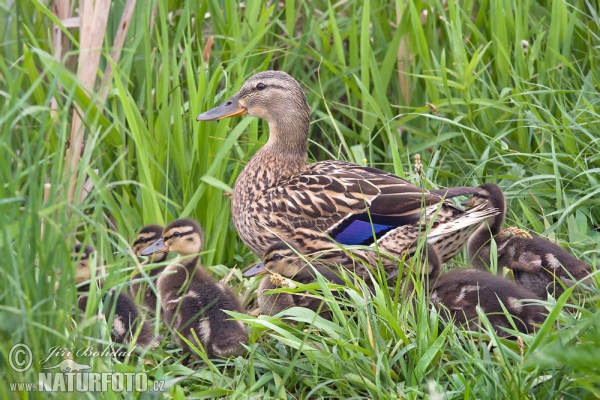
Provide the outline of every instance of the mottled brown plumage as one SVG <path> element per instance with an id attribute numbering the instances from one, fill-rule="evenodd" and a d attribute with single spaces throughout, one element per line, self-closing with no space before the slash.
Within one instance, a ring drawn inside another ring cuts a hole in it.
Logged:
<path id="1" fill-rule="evenodd" d="M 429 192 L 387 172 L 342 161 L 325 161 L 306 165 L 310 112 L 304 93 L 296 81 L 286 73 L 277 71 L 265 71 L 250 77 L 233 97 L 222 105 L 198 116 L 198 120 L 214 120 L 245 114 L 265 119 L 269 125 L 270 134 L 268 142 L 254 155 L 237 179 L 232 198 L 232 215 L 238 234 L 255 255 L 262 256 L 269 246 L 281 240 L 294 241 L 305 254 L 337 248 L 332 239 L 343 245 L 378 245 L 380 252 L 392 255 L 381 260 L 388 271 L 397 268 L 393 257 L 402 258 L 406 251 L 413 253 L 417 239 L 426 235 L 429 242 L 436 247 L 443 261 L 458 253 L 482 220 L 497 212 L 486 205 L 464 211 L 443 198 L 466 194 L 469 190 Z M 375 265 L 378 258 L 374 251 L 350 250 L 371 265 Z M 357 269 L 357 273 L 367 277 L 368 272 Z M 332 252 L 331 257 L 339 257 Z"/>
<path id="2" fill-rule="evenodd" d="M 157 296 L 153 287 L 144 280 L 144 276 L 140 271 L 132 276 L 130 289 L 133 297 L 139 301 L 148 309 L 150 313 L 154 315 L 157 309 Z M 142 228 L 136 237 L 132 245 L 133 252 L 139 256 L 143 250 L 144 250 L 156 241 L 162 237 L 163 227 L 156 225 L 149 225 Z M 164 252 L 154 254 L 148 257 L 140 266 L 144 267 L 151 264 L 159 264 L 166 260 L 168 253 Z M 153 284 L 156 285 L 156 280 L 165 268 L 164 266 L 150 269 L 147 272 L 148 277 L 153 280 Z"/>
<path id="3" fill-rule="evenodd" d="M 162 305 L 162 318 L 172 331 L 174 341 L 180 345 L 188 357 L 193 354 L 188 345 L 179 337 L 179 333 L 192 343 L 197 343 L 192 330 L 198 338 L 208 357 L 240 355 L 244 350 L 243 344 L 247 342 L 248 337 L 246 327 L 242 322 L 232 319 L 224 310 L 244 313 L 239 300 L 228 287 L 216 281 L 200 266 L 198 253 L 203 250 L 203 233 L 200 227 L 194 220 L 181 219 L 173 222 L 165 228 L 161 239 L 141 252 L 142 255 L 170 251 L 178 254 L 180 258 L 175 260 L 166 267 L 157 281 L 157 287 Z"/>
<path id="4" fill-rule="evenodd" d="M 502 304 L 511 317 L 515 327 L 519 332 L 529 333 L 533 331 L 535 326 L 543 323 L 547 312 L 545 308 L 529 300 L 540 300 L 535 294 L 507 279 L 484 271 L 473 269 L 460 269 L 450 271 L 440 276 L 432 287 L 430 301 L 435 306 L 448 318 L 458 325 L 465 325 L 471 330 L 476 331 L 479 325 L 478 321 L 477 306 L 483 311 L 496 332 L 499 336 L 504 337 L 510 336 L 503 328 L 514 329 L 507 314 L 503 311 Z"/>
<path id="5" fill-rule="evenodd" d="M 110 290 L 103 297 L 103 303 L 108 315 L 114 310 L 111 333 L 111 337 L 114 342 L 122 344 L 129 344 L 139 328 L 140 332 L 137 338 L 137 345 L 144 347 L 149 347 L 154 348 L 158 346 L 162 336 L 155 336 L 150 325 L 140 317 L 139 311 L 133 300 L 129 296 L 124 293 L 117 294 L 114 290 Z M 78 284 L 89 280 L 91 276 L 89 264 L 89 258 L 95 250 L 90 246 L 86 246 L 76 245 L 73 255 L 73 259 L 77 261 L 76 282 Z M 82 293 L 78 299 L 78 305 L 81 311 L 85 312 L 87 307 L 88 295 Z M 78 292 L 83 293 L 89 291 L 89 284 L 78 287 Z M 141 327 L 138 325 L 141 321 Z"/>
<path id="6" fill-rule="evenodd" d="M 506 214 L 506 203 L 504 194 L 498 185 L 489 183 L 480 186 L 478 194 L 474 195 L 467 203 L 474 206 L 484 203 L 489 203 L 500 210 L 499 214 L 491 218 L 476 231 L 470 239 L 467 247 L 470 260 L 475 268 L 486 269 L 491 265 L 491 239 L 495 240 L 497 248 L 497 264 L 499 268 L 506 267 L 512 270 L 516 282 L 542 298 L 546 297 L 547 293 L 557 296 L 564 292 L 561 282 L 568 287 L 573 285 L 575 281 L 584 279 L 590 274 L 591 268 L 558 245 L 540 236 L 528 237 L 517 231 L 501 230 Z"/>

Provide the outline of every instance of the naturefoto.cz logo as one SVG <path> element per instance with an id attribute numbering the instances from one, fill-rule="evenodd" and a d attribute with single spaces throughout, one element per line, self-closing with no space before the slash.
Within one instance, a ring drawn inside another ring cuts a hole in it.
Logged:
<path id="1" fill-rule="evenodd" d="M 100 352 L 95 350 L 91 347 L 82 348 L 74 352 L 68 349 L 60 347 L 52 347 L 46 358 L 39 361 L 40 365 L 44 365 L 38 375 L 37 382 L 10 382 L 10 391 L 25 392 L 37 391 L 42 392 L 136 392 L 155 391 L 160 392 L 164 391 L 164 381 L 149 382 L 147 374 L 142 372 L 135 373 L 113 372 L 91 372 L 92 366 L 74 361 L 73 357 L 119 356 L 123 357 L 131 354 L 120 348 L 116 350 L 110 347 Z M 33 363 L 33 355 L 29 346 L 21 342 L 11 347 L 8 358 L 10 367 L 16 372 L 23 373 L 30 369 Z M 51 358 L 56 356 L 65 358 L 56 364 L 48 362 Z"/>

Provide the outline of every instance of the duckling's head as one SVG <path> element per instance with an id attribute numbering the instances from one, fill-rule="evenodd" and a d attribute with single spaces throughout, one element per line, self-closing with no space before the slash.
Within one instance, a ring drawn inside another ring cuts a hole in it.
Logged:
<path id="1" fill-rule="evenodd" d="M 486 202 L 488 202 L 490 207 L 496 208 L 500 211 L 499 214 L 492 216 L 488 222 L 491 226 L 493 233 L 497 234 L 501 228 L 506 216 L 506 202 L 504 193 L 498 185 L 493 183 L 486 183 L 478 187 L 478 192 L 462 204 L 468 207 L 476 206 Z M 482 229 L 487 230 L 488 228 L 483 225 Z"/>
<path id="2" fill-rule="evenodd" d="M 273 145 L 282 144 L 293 147 L 296 143 L 303 144 L 305 150 L 310 122 L 310 109 L 307 103 L 305 95 L 297 81 L 285 72 L 279 71 L 265 71 L 254 75 L 247 80 L 238 91 L 228 101 L 217 107 L 203 113 L 197 117 L 197 121 L 212 121 L 239 115 L 248 115 L 264 119 L 269 123 L 270 135 L 269 144 Z"/>
<path id="3" fill-rule="evenodd" d="M 75 274 L 75 280 L 76 284 L 89 280 L 91 276 L 89 265 L 89 260 L 92 254 L 95 250 L 94 248 L 88 245 L 84 246 L 78 243 L 71 254 L 72 261 L 77 263 Z"/>
<path id="4" fill-rule="evenodd" d="M 203 232 L 200 226 L 197 222 L 190 219 L 179 219 L 168 225 L 164 230 L 161 238 L 140 252 L 140 255 L 148 255 L 156 253 L 174 252 L 180 255 L 188 255 L 200 253 L 202 251 L 204 243 L 204 237 Z"/>
<path id="5" fill-rule="evenodd" d="M 147 225 L 140 230 L 133 243 L 132 248 L 135 254 L 140 255 L 147 248 L 162 237 L 163 227 L 158 225 Z M 166 253 L 157 253 L 153 258 L 153 262 L 159 262 L 166 258 Z"/>
<path id="6" fill-rule="evenodd" d="M 242 275 L 245 277 L 250 277 L 270 273 L 276 273 L 287 278 L 293 278 L 302 273 L 306 265 L 303 259 L 299 256 L 298 249 L 295 244 L 281 241 L 270 246 L 266 251 L 261 261 Z"/>
<path id="7" fill-rule="evenodd" d="M 474 194 L 471 198 L 464 202 L 462 204 L 468 207 L 476 206 L 485 202 L 489 202 L 491 206 L 499 209 L 503 214 L 506 209 L 506 202 L 504 193 L 500 187 L 496 184 L 492 183 L 485 183 L 487 184 L 480 185 L 476 194 Z"/>

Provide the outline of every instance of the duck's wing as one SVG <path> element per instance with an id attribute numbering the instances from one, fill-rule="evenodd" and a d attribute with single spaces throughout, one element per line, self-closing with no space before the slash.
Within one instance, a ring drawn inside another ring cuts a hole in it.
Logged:
<path id="1" fill-rule="evenodd" d="M 282 216 L 293 230 L 305 229 L 323 232 L 341 244 L 350 245 L 372 245 L 375 237 L 379 238 L 397 227 L 416 223 L 422 220 L 424 216 L 440 209 L 439 213 L 462 214 L 463 210 L 444 200 L 440 194 L 430 192 L 412 184 L 394 175 L 377 169 L 340 161 L 326 161 L 309 165 L 304 172 L 278 183 L 276 187 L 266 190 L 258 200 L 259 205 L 267 214 Z"/>

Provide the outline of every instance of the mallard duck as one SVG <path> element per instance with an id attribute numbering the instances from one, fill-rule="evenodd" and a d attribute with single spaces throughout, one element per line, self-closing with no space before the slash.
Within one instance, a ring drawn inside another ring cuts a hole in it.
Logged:
<path id="1" fill-rule="evenodd" d="M 140 255 L 148 255 L 159 252 L 173 252 L 181 256 L 166 267 L 157 281 L 157 287 L 162 305 L 162 317 L 173 333 L 173 339 L 184 349 L 184 353 L 189 353 L 185 361 L 187 362 L 192 354 L 191 350 L 184 340 L 179 337 L 178 333 L 192 343 L 196 343 L 192 329 L 209 357 L 241 355 L 248 338 L 246 325 L 234 319 L 222 310 L 227 310 L 244 313 L 239 300 L 228 287 L 216 281 L 200 266 L 198 253 L 202 251 L 204 242 L 202 230 L 197 222 L 189 219 L 179 219 L 168 225 L 164 230 L 161 238 L 143 251 Z"/>
<path id="2" fill-rule="evenodd" d="M 143 293 L 142 303 L 153 315 L 157 309 L 157 296 L 152 287 L 143 281 L 144 277 L 142 273 L 139 272 L 133 275 L 130 289 L 134 298 L 138 300 L 138 294 L 141 290 Z M 156 225 L 149 225 L 142 228 L 136 237 L 132 245 L 132 249 L 136 255 L 140 256 L 142 251 L 162 237 L 163 227 Z M 168 253 L 162 252 L 149 256 L 147 260 L 140 265 L 142 266 L 161 263 L 166 260 Z M 151 269 L 148 273 L 149 278 L 156 278 L 161 274 L 165 267 L 160 267 Z"/>
<path id="3" fill-rule="evenodd" d="M 473 269 L 456 269 L 441 275 L 432 287 L 430 298 L 431 303 L 458 325 L 467 325 L 470 330 L 477 330 L 478 315 L 476 310 L 478 305 L 486 315 L 497 334 L 502 337 L 510 336 L 503 328 L 513 329 L 509 318 L 504 311 L 503 306 L 510 315 L 515 327 L 521 332 L 528 333 L 533 331 L 535 324 L 542 324 L 545 319 L 546 308 L 527 300 L 540 300 L 535 294 L 507 279 L 484 271 Z"/>
<path id="4" fill-rule="evenodd" d="M 467 245 L 469 259 L 476 268 L 485 269 L 491 265 L 490 249 L 492 237 L 496 243 L 498 260 L 497 264 L 499 268 L 506 267 L 511 270 L 517 283 L 544 299 L 548 293 L 558 296 L 564 292 L 561 284 L 557 282 L 557 278 L 566 286 L 572 286 L 575 281 L 584 279 L 589 276 L 591 269 L 588 265 L 573 256 L 557 244 L 551 242 L 545 238 L 537 236 L 529 237 L 521 233 L 502 229 L 506 213 L 506 202 L 504 194 L 500 187 L 495 184 L 487 183 L 479 187 L 479 192 L 463 204 L 470 206 L 477 206 L 484 203 L 488 203 L 500 210 L 499 214 L 491 218 L 476 231 L 469 240 Z"/>
<path id="5" fill-rule="evenodd" d="M 452 188 L 439 191 L 427 191 L 387 172 L 342 161 L 324 161 L 306 165 L 308 136 L 310 124 L 310 111 L 305 95 L 297 82 L 286 73 L 278 71 L 265 71 L 250 77 L 233 97 L 223 104 L 198 116 L 197 121 L 211 121 L 239 115 L 247 115 L 265 119 L 269 125 L 270 134 L 268 142 L 252 157 L 236 181 L 232 197 L 232 217 L 239 236 L 254 254 L 261 257 L 271 245 L 281 240 L 296 242 L 306 254 L 339 248 L 334 242 L 344 245 L 377 246 L 381 252 L 393 256 L 381 259 L 387 271 L 397 268 L 397 259 L 413 253 L 418 238 L 427 234 L 427 240 L 435 246 L 443 262 L 458 253 L 481 222 L 498 212 L 484 204 L 466 211 L 445 200 L 450 197 L 474 192 L 475 188 Z M 353 248 L 352 252 L 372 266 L 377 265 L 378 253 Z M 356 269 L 358 275 L 367 276 L 369 271 Z M 330 252 L 333 261 L 341 252 Z M 340 263 L 345 264 L 349 260 L 342 256 Z"/>
<path id="6" fill-rule="evenodd" d="M 304 307 L 315 311 L 326 309 L 322 305 L 322 301 L 311 296 L 298 293 L 278 293 L 266 294 L 267 291 L 282 287 L 296 287 L 290 280 L 304 284 L 315 282 L 317 272 L 332 283 L 343 285 L 344 281 L 339 276 L 335 266 L 329 267 L 317 261 L 309 263 L 300 256 L 298 247 L 294 244 L 281 241 L 272 245 L 268 248 L 261 261 L 242 275 L 247 277 L 270 274 L 261 281 L 257 293 L 257 300 L 260 313 L 273 316 L 286 309 L 293 307 Z M 329 317 L 324 313 L 324 317 Z"/>
<path id="7" fill-rule="evenodd" d="M 142 347 L 148 347 L 153 348 L 158 347 L 160 341 L 162 337 L 154 335 L 151 327 L 147 322 L 142 320 L 139 314 L 139 310 L 132 299 L 124 293 L 117 293 L 110 289 L 103 297 L 103 302 L 107 310 L 112 310 L 114 307 L 114 314 L 112 322 L 111 337 L 114 342 L 128 345 L 138 329 L 138 324 L 141 323 L 140 332 L 137 338 L 137 344 Z M 93 247 L 89 246 L 84 246 L 77 244 L 71 257 L 77 262 L 75 278 L 76 284 L 80 284 L 85 282 L 89 282 L 91 275 L 89 264 L 89 260 L 91 256 L 95 251 Z M 86 312 L 88 297 L 86 294 L 81 294 L 78 299 L 78 306 L 81 311 Z M 89 292 L 90 283 L 78 286 L 78 292 L 81 293 Z"/>

